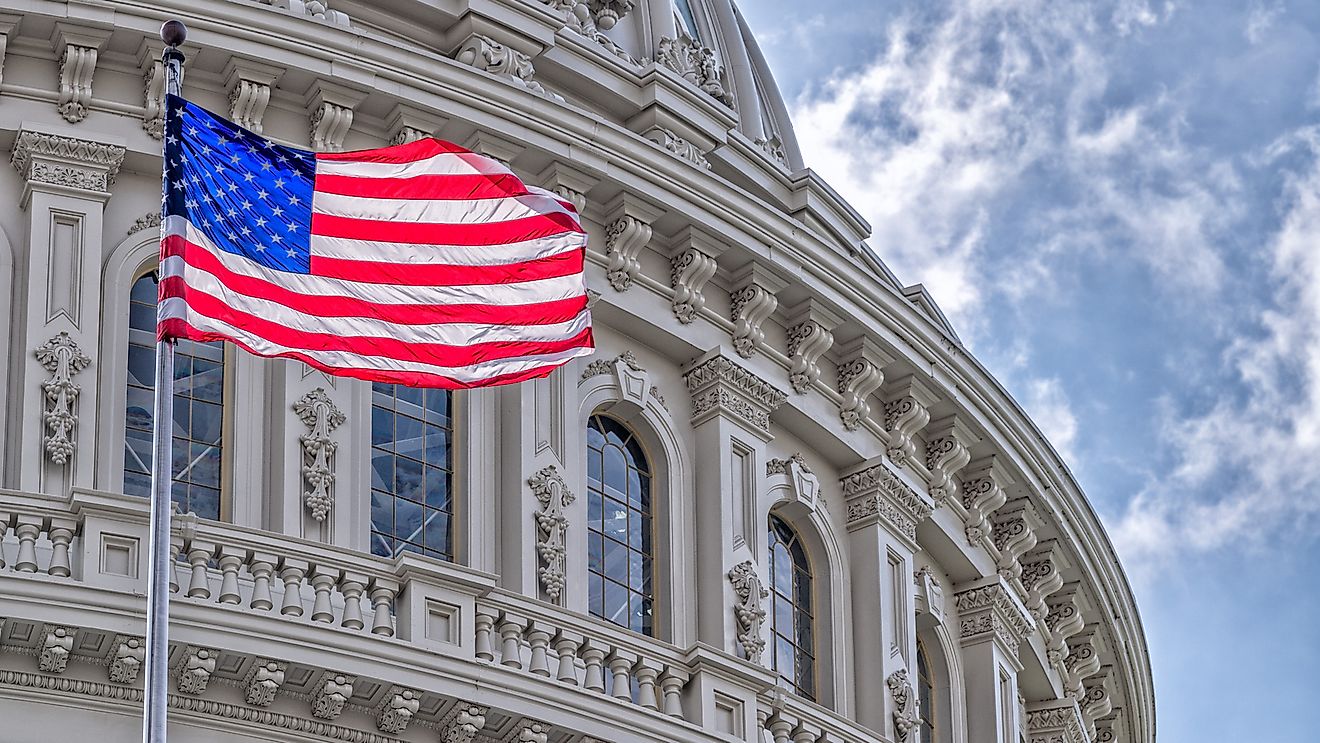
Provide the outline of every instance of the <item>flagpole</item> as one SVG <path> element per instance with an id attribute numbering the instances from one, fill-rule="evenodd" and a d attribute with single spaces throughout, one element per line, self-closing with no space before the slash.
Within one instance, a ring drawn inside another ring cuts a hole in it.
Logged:
<path id="1" fill-rule="evenodd" d="M 157 344 L 154 394 L 152 481 L 150 528 L 148 601 L 146 635 L 146 678 L 144 692 L 143 743 L 166 743 L 166 724 L 168 700 L 168 629 L 171 519 L 172 513 L 172 451 L 175 339 L 161 335 Z M 180 95 L 184 56 L 178 49 L 187 36 L 183 22 L 171 19 L 162 26 L 159 36 L 167 46 L 162 57 L 166 94 Z M 165 181 L 166 163 L 162 160 L 163 193 L 167 193 L 168 185 Z"/>

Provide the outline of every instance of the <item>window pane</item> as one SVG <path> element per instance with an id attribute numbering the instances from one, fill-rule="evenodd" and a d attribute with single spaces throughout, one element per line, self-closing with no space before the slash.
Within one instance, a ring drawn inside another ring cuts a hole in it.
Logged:
<path id="1" fill-rule="evenodd" d="M 592 416 L 587 429 L 587 485 L 588 565 L 593 574 L 590 606 L 592 613 L 634 631 L 650 635 L 653 630 L 653 595 L 650 479 L 648 467 L 640 448 L 633 443 L 631 433 L 617 421 L 601 416 Z M 605 580 L 598 585 L 596 575 Z"/>
<path id="2" fill-rule="evenodd" d="M 445 390 L 412 388 L 375 382 L 372 387 L 372 455 L 373 552 L 387 556 L 410 552 L 447 560 L 452 558 L 452 527 L 454 508 L 450 443 L 452 436 L 449 415 L 449 392 Z"/>

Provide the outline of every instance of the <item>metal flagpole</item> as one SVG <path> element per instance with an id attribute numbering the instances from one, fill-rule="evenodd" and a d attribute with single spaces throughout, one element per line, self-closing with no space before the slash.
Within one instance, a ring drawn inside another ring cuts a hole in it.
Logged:
<path id="1" fill-rule="evenodd" d="M 171 518 L 172 514 L 172 445 L 175 342 L 173 338 L 161 337 L 157 344 L 153 430 L 152 491 L 150 522 L 149 573 L 145 660 L 146 666 L 143 723 L 143 743 L 165 743 L 168 696 L 168 631 Z M 171 19 L 162 26 L 159 36 L 167 46 L 162 58 L 166 93 L 180 96 L 184 56 L 178 49 L 187 36 L 183 22 Z M 163 193 L 168 193 L 169 185 L 164 176 L 168 166 L 162 159 Z"/>

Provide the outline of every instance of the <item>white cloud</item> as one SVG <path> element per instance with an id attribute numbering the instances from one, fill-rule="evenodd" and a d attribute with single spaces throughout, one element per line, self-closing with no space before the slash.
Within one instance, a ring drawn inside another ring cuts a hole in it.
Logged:
<path id="1" fill-rule="evenodd" d="M 1078 432 L 1078 423 L 1069 399 L 1060 380 L 1056 378 L 1042 379 L 1029 379 L 1025 385 L 1026 395 L 1022 405 L 1053 446 L 1065 461 L 1076 461 L 1074 449 Z"/>
<path id="2" fill-rule="evenodd" d="M 1248 12 L 1247 22 L 1244 31 L 1244 36 L 1250 44 L 1259 44 L 1274 26 L 1276 21 L 1285 11 L 1281 0 L 1277 0 L 1268 6 L 1261 2 L 1253 2 Z"/>

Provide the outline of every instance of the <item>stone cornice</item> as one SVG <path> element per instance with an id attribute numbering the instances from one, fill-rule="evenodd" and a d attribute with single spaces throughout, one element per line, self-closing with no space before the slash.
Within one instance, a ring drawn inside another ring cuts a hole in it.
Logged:
<path id="1" fill-rule="evenodd" d="M 1001 642 L 1011 654 L 1015 654 L 1018 646 L 1035 627 L 1030 615 L 1017 599 L 1009 585 L 1000 578 L 995 578 L 956 592 L 954 596 L 956 608 L 960 616 L 960 638 L 964 645 L 977 643 L 989 639 Z"/>
<path id="2" fill-rule="evenodd" d="M 930 516 L 934 506 L 928 499 L 907 485 L 882 461 L 845 476 L 840 481 L 847 507 L 847 523 L 850 530 L 856 529 L 879 520 L 891 526 L 895 532 L 916 546 L 916 526 Z"/>
<path id="3" fill-rule="evenodd" d="M 786 401 L 785 393 L 725 356 L 715 353 L 704 360 L 700 360 L 684 374 L 685 383 L 692 398 L 692 423 L 697 426 L 716 415 L 727 415 L 744 423 L 755 432 L 768 437 L 771 413 Z"/>
<path id="4" fill-rule="evenodd" d="M 60 135 L 24 129 L 17 134 L 10 162 L 30 187 L 39 184 L 95 193 L 107 197 L 126 154 L 125 148 L 119 145 L 107 144 Z"/>
<path id="5" fill-rule="evenodd" d="M 1028 743 L 1086 743 L 1086 738 L 1083 731 L 1084 725 L 1080 709 L 1074 699 L 1061 699 L 1029 704 L 1027 709 L 1026 730 Z"/>

